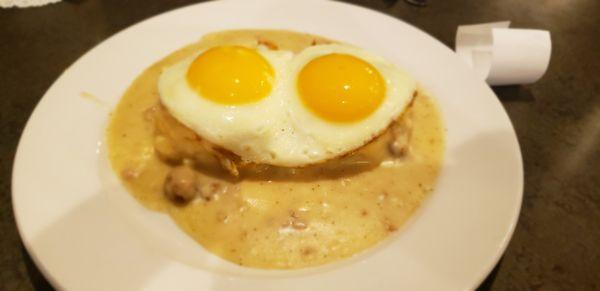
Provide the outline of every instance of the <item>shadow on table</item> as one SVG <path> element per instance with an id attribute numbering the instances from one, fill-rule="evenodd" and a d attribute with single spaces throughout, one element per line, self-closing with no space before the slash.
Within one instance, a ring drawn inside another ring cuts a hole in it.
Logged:
<path id="1" fill-rule="evenodd" d="M 502 258 L 498 263 L 491 272 L 481 284 L 477 289 L 477 291 L 487 291 L 491 290 L 492 287 L 502 262 Z"/>
<path id="2" fill-rule="evenodd" d="M 21 250 L 25 265 L 30 281 L 36 291 L 51 291 L 55 290 L 45 278 L 36 266 L 32 259 L 23 246 Z"/>
<path id="3" fill-rule="evenodd" d="M 535 102 L 535 97 L 531 91 L 528 87 L 524 86 L 510 85 L 512 86 L 496 86 L 492 87 L 492 89 L 502 102 Z"/>

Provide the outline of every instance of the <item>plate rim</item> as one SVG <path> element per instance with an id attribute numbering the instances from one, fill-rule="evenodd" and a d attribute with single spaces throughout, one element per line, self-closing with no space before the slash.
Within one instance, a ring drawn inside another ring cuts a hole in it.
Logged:
<path id="1" fill-rule="evenodd" d="M 68 66 L 52 83 L 38 101 L 33 110 L 29 116 L 19 139 L 12 166 L 11 183 L 11 199 L 15 221 L 20 238 L 25 248 L 35 264 L 44 276 L 55 288 L 59 289 L 63 288 L 58 279 L 52 276 L 40 258 L 36 254 L 36 250 L 31 246 L 30 241 L 25 239 L 24 228 L 17 209 L 20 209 L 15 198 L 18 192 L 15 170 L 23 154 L 23 137 L 30 133 L 31 124 L 44 101 L 48 101 L 46 97 L 53 87 L 54 87 L 69 73 L 70 69 L 78 65 L 82 59 L 91 54 L 99 48 L 105 46 L 130 30 L 143 25 L 156 19 L 172 13 L 216 2 L 234 2 L 237 0 L 223 0 L 221 1 L 210 1 L 190 4 L 164 11 L 141 20 L 120 30 L 106 38 L 89 49 Z M 509 229 L 505 234 L 499 247 L 491 263 L 486 266 L 474 284 L 473 289 L 480 285 L 498 263 L 505 252 L 514 234 L 519 218 L 523 200 L 524 184 L 524 168 L 522 154 L 517 135 L 511 120 L 506 110 L 498 98 L 494 101 L 510 124 L 511 136 L 516 143 L 516 152 L 518 155 L 518 172 L 516 176 L 520 179 L 516 182 L 519 189 L 519 199 L 517 199 L 516 211 L 509 224 Z M 367 11 L 370 13 L 377 13 L 381 17 L 391 18 L 415 29 L 442 46 L 448 51 L 453 52 L 451 49 L 428 33 L 400 18 L 389 15 L 382 12 L 352 3 L 341 2 L 337 1 L 330 1 L 340 5 L 353 6 L 354 8 Z M 490 87 L 486 85 L 491 94 L 497 97 Z M 312 0 L 307 2 L 317 2 L 325 0 Z M 423 210 L 424 204 L 416 211 Z M 259 2 L 262 0 L 253 0 Z"/>

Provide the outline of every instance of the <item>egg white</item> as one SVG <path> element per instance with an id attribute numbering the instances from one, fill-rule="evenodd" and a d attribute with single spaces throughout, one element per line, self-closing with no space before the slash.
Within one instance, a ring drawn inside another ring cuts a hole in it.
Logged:
<path id="1" fill-rule="evenodd" d="M 217 103 L 201 96 L 193 89 L 189 85 L 186 78 L 187 71 L 194 59 L 203 51 L 164 70 L 158 80 L 158 89 L 161 102 L 176 119 L 194 131 L 201 137 L 234 153 L 245 159 L 252 161 L 265 161 L 270 159 L 273 154 L 269 151 L 272 132 L 278 122 L 285 118 L 285 114 L 283 100 L 280 96 L 283 91 L 281 87 L 284 83 L 282 79 L 287 65 L 294 54 L 288 51 L 272 51 L 259 46 L 256 51 L 263 56 L 271 65 L 275 73 L 275 77 L 271 93 L 266 97 L 254 103 L 238 105 L 226 105 Z"/>
<path id="2" fill-rule="evenodd" d="M 289 167 L 296 167 L 317 163 L 337 157 L 359 148 L 383 132 L 404 110 L 411 100 L 417 83 L 404 72 L 382 58 L 355 47 L 337 44 L 311 46 L 296 55 L 288 51 L 271 51 L 259 46 L 258 51 L 271 65 L 275 72 L 275 79 L 272 91 L 267 97 L 255 103 L 240 105 L 223 105 L 202 97 L 188 85 L 186 77 L 187 71 L 195 56 L 167 68 L 160 76 L 158 86 L 161 101 L 175 118 L 194 131 L 201 137 L 238 155 L 244 160 L 258 163 Z M 298 94 L 296 82 L 299 73 L 306 64 L 317 57 L 333 53 L 351 54 L 369 63 L 377 69 L 385 81 L 386 87 L 385 96 L 381 104 L 371 115 L 359 121 L 350 123 L 337 123 L 325 120 L 311 112 L 303 103 Z"/>
<path id="3" fill-rule="evenodd" d="M 279 139 L 277 148 L 287 149 L 278 153 L 278 163 L 287 166 L 296 166 L 305 164 L 316 163 L 333 158 L 352 151 L 364 145 L 387 129 L 391 122 L 399 117 L 411 101 L 417 85 L 415 81 L 407 74 L 382 58 L 355 47 L 339 44 L 329 44 L 309 47 L 301 52 L 291 61 L 286 81 L 287 85 L 282 87 L 286 90 L 283 96 L 287 105 L 286 110 L 289 117 L 289 137 Z M 303 67 L 313 59 L 333 53 L 352 55 L 369 63 L 377 69 L 385 81 L 386 87 L 385 96 L 380 106 L 369 116 L 356 122 L 344 123 L 338 123 L 325 120 L 316 115 L 304 105 L 299 95 L 296 84 L 297 78 Z"/>

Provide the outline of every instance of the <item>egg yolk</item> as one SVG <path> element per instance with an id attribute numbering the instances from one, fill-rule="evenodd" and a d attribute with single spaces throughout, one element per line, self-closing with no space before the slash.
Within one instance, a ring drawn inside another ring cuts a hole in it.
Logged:
<path id="1" fill-rule="evenodd" d="M 201 96 L 212 101 L 223 104 L 234 105 L 250 103 L 258 101 L 266 97 L 271 91 L 275 76 L 274 71 L 269 62 L 254 49 L 238 46 L 221 46 L 212 48 L 199 55 L 191 64 L 187 72 L 186 78 L 189 85 Z"/>
<path id="2" fill-rule="evenodd" d="M 299 74 L 297 80 L 297 87 L 300 97 L 307 108 L 323 119 L 335 122 L 354 122 L 365 118 L 374 112 L 380 105 L 384 99 L 386 88 L 384 80 L 378 71 L 370 64 L 356 57 L 350 55 L 333 53 L 315 58 L 305 65 Z"/>

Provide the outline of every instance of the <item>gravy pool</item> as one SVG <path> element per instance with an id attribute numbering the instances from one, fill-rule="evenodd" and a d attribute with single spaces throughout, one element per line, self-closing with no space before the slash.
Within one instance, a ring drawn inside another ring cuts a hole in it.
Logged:
<path id="1" fill-rule="evenodd" d="M 347 167 L 333 168 L 290 169 L 283 175 L 264 174 L 235 182 L 235 190 L 210 201 L 199 199 L 185 205 L 176 205 L 163 195 L 163 184 L 168 171 L 173 167 L 158 160 L 153 147 L 153 124 L 144 117 L 144 111 L 158 103 L 157 80 L 162 68 L 178 62 L 203 48 L 221 44 L 241 44 L 262 39 L 277 44 L 279 48 L 297 51 L 323 38 L 291 32 L 245 30 L 222 32 L 209 35 L 198 42 L 173 53 L 144 71 L 132 84 L 113 113 L 107 132 L 109 156 L 113 169 L 119 174 L 134 168 L 139 175 L 134 179 L 121 179 L 124 185 L 137 200 L 149 209 L 166 213 L 189 235 L 205 248 L 224 259 L 244 266 L 274 269 L 287 269 L 315 266 L 345 258 L 369 248 L 399 229 L 424 200 L 434 187 L 442 162 L 444 147 L 444 131 L 440 115 L 433 100 L 420 91 L 412 107 L 412 132 L 409 155 L 395 160 L 386 149 L 386 133 L 358 152 L 364 157 L 377 156 L 378 160 L 390 160 L 359 171 L 347 171 Z"/>

